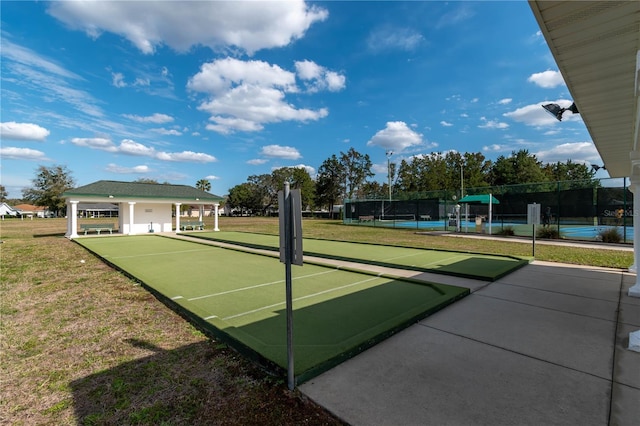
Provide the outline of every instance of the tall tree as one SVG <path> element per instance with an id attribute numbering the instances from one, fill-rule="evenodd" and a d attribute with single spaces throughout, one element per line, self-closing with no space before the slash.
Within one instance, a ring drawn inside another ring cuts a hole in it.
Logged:
<path id="1" fill-rule="evenodd" d="M 333 207 L 344 195 L 346 191 L 345 186 L 346 173 L 344 167 L 334 153 L 330 158 L 325 160 L 319 168 L 316 179 L 315 192 L 315 202 L 318 207 L 328 207 L 333 219 Z"/>
<path id="2" fill-rule="evenodd" d="M 512 151 L 511 156 L 507 157 L 501 156 L 497 158 L 491 169 L 490 183 L 494 186 L 522 184 L 527 183 L 544 182 L 548 181 L 548 177 L 544 172 L 542 168 L 542 164 L 534 154 L 530 154 L 527 150 Z"/>
<path id="3" fill-rule="evenodd" d="M 573 162 L 570 158 L 566 163 L 561 162 L 544 164 L 543 170 L 548 177 L 549 180 L 556 181 L 590 180 L 595 176 L 595 170 L 586 166 L 585 164 Z"/>
<path id="4" fill-rule="evenodd" d="M 228 205 L 233 209 L 239 209 L 243 215 L 246 212 L 257 212 L 262 210 L 263 206 L 263 200 L 260 193 L 254 184 L 247 182 L 240 184 L 233 187 L 229 190 L 229 194 L 227 200 Z"/>
<path id="5" fill-rule="evenodd" d="M 368 178 L 374 176 L 374 173 L 371 171 L 372 163 L 368 154 L 361 154 L 351 147 L 347 153 L 341 152 L 340 162 L 345 170 L 346 176 L 346 190 L 347 198 L 352 199 L 354 194 L 358 194 L 358 191 Z"/>
<path id="6" fill-rule="evenodd" d="M 201 179 L 196 182 L 196 188 L 201 190 L 207 192 L 211 190 L 211 183 L 206 179 Z"/>
<path id="7" fill-rule="evenodd" d="M 301 167 L 282 167 L 273 171 L 271 177 L 275 194 L 284 188 L 284 182 L 290 182 L 290 189 L 300 189 L 301 195 L 301 201 L 303 209 L 309 208 L 313 205 L 315 185 L 307 170 Z"/>
<path id="8" fill-rule="evenodd" d="M 0 202 L 5 202 L 8 196 L 8 193 L 4 185 L 0 185 Z"/>
<path id="9" fill-rule="evenodd" d="M 65 200 L 60 196 L 66 191 L 75 187 L 75 182 L 70 172 L 66 166 L 56 165 L 49 168 L 40 165 L 37 170 L 36 176 L 32 181 L 32 187 L 23 189 L 22 193 L 24 199 L 38 206 L 43 206 L 57 215 L 59 215 L 66 210 L 66 205 Z"/>

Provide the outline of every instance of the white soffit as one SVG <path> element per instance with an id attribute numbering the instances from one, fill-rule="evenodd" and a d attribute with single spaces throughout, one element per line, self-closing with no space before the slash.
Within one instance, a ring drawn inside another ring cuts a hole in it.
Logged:
<path id="1" fill-rule="evenodd" d="M 640 1 L 562 1 L 528 0 L 531 8 L 583 120 L 611 178 L 629 176 L 631 171 L 629 155 L 636 143 L 638 122 L 637 57 L 640 46 Z"/>

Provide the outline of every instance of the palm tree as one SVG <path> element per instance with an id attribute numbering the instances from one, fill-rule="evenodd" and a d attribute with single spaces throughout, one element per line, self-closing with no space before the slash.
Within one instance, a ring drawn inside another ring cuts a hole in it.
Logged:
<path id="1" fill-rule="evenodd" d="M 207 192 L 211 190 L 211 183 L 206 179 L 201 179 L 196 182 L 196 188 L 201 190 Z M 214 210 L 212 209 L 212 207 L 210 211 Z M 202 215 L 202 210 L 201 213 Z"/>
<path id="2" fill-rule="evenodd" d="M 211 190 L 211 183 L 206 179 L 199 179 L 196 184 L 196 188 L 197 188 L 203 191 L 207 192 Z"/>

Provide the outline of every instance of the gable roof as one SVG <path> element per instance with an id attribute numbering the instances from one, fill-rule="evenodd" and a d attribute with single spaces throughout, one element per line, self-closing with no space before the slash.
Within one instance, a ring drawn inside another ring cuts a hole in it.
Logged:
<path id="1" fill-rule="evenodd" d="M 184 185 L 163 184 L 101 180 L 90 184 L 66 191 L 61 195 L 65 198 L 82 197 L 115 199 L 116 198 L 139 199 L 164 199 L 174 201 L 183 201 L 193 203 L 196 201 L 205 202 L 218 202 L 223 200 L 223 198 L 190 186 Z"/>
<path id="2" fill-rule="evenodd" d="M 47 208 L 43 206 L 37 206 L 29 204 L 19 204 L 14 206 L 13 205 L 13 209 L 20 212 L 35 212 L 42 211 L 44 212 Z"/>

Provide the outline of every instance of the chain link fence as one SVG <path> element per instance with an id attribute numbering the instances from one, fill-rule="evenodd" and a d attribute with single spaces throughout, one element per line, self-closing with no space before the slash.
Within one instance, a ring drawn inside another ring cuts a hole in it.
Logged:
<path id="1" fill-rule="evenodd" d="M 343 220 L 345 224 L 360 226 L 373 226 L 412 229 L 423 231 L 449 231 L 498 234 L 530 237 L 542 227 L 550 237 L 583 240 L 631 243 L 633 239 L 633 195 L 628 187 L 628 182 L 626 178 L 576 181 L 564 181 L 476 188 L 465 188 L 465 196 L 490 194 L 498 201 L 494 204 L 460 202 L 460 191 L 435 191 L 420 193 L 394 194 L 393 199 L 359 199 L 347 200 L 344 205 Z M 530 217 L 529 207 L 536 203 L 542 216 L 534 220 Z M 533 220 L 539 223 L 535 229 L 532 225 Z"/>

